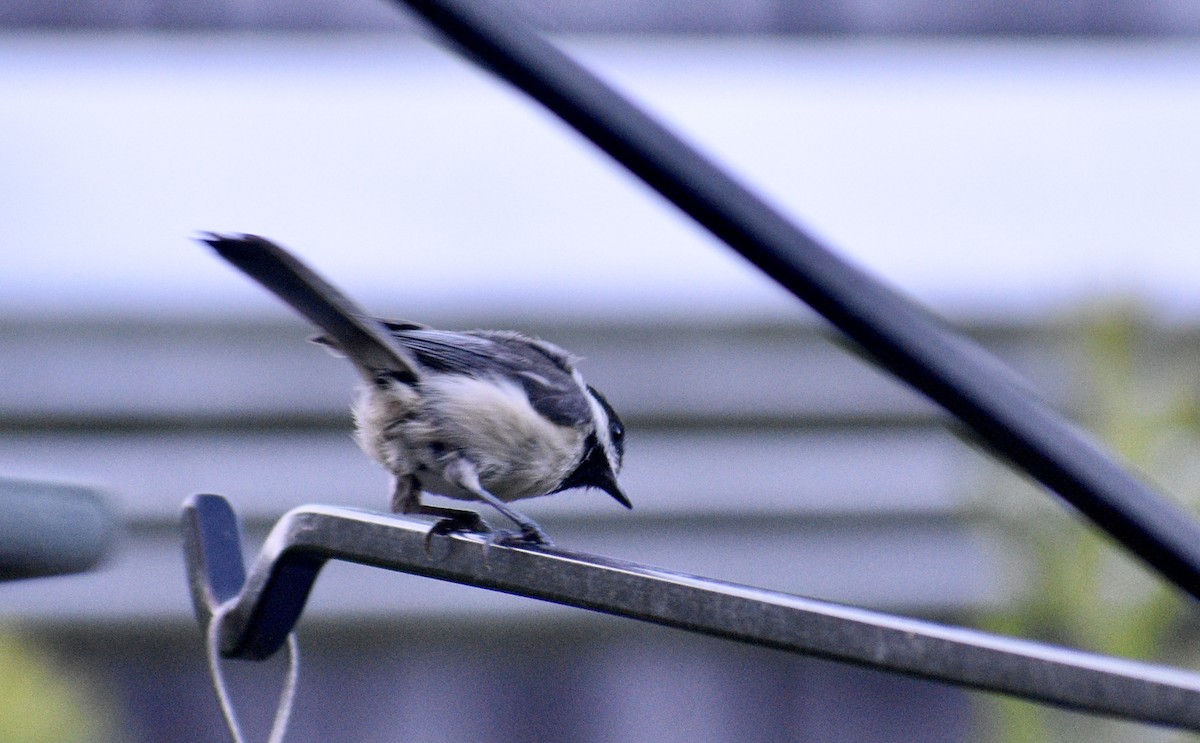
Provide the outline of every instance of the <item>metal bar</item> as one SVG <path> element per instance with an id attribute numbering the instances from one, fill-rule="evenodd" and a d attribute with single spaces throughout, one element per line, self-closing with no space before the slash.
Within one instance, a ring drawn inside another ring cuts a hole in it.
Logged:
<path id="1" fill-rule="evenodd" d="M 226 657 L 261 659 L 275 653 L 295 626 L 322 565 L 329 560 L 341 560 L 505 592 L 763 646 L 1012 695 L 1077 710 L 1200 730 L 1200 675 L 1192 673 L 870 611 L 547 547 L 488 545 L 484 536 L 467 534 L 429 537 L 430 522 L 344 508 L 308 506 L 292 510 L 274 526 L 241 591 L 230 593 L 242 571 L 235 516 L 223 497 L 195 496 L 186 503 L 184 522 L 189 570 L 198 616 L 206 624 L 217 602 L 236 601 L 221 630 L 221 653 Z"/>
<path id="2" fill-rule="evenodd" d="M 882 282 L 840 258 L 615 91 L 536 34 L 525 22 L 483 0 L 394 0 L 414 10 L 462 52 L 533 97 L 826 318 L 889 371 L 930 397 L 966 424 L 994 450 L 1050 488 L 1123 545 L 1192 596 L 1200 598 L 1200 528 L 1188 512 L 1161 497 L 1119 465 L 1088 436 L 1038 398 L 994 358 Z"/>

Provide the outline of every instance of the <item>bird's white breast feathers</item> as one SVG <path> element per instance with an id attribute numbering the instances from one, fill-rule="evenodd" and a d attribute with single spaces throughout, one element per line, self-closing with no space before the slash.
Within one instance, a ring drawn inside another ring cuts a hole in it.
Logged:
<path id="1" fill-rule="evenodd" d="M 442 376 L 424 380 L 419 392 L 400 384 L 384 389 L 365 385 L 354 407 L 358 441 L 365 451 L 398 476 L 416 475 L 425 491 L 468 500 L 474 497 L 440 477 L 447 457 L 454 452 L 470 452 L 482 486 L 505 502 L 545 494 L 556 488 L 575 466 L 584 436 L 580 430 L 555 424 L 536 413 L 522 387 L 503 380 L 481 380 L 463 376 Z"/>

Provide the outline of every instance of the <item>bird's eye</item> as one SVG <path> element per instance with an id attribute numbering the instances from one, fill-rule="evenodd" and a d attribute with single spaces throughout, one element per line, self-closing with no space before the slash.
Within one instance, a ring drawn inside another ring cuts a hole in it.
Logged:
<path id="1" fill-rule="evenodd" d="M 625 428 L 622 423 L 618 421 L 611 422 L 610 431 L 611 436 L 614 441 L 622 441 L 625 436 Z"/>

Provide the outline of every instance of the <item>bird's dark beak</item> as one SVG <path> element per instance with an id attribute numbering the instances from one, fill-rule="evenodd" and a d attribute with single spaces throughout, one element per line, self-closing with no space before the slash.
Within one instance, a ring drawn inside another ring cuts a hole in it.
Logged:
<path id="1" fill-rule="evenodd" d="M 627 508 L 632 509 L 632 504 L 624 494 L 618 484 L 612 467 L 603 451 L 592 437 L 586 455 L 573 472 L 567 476 L 555 492 L 577 487 L 601 489 Z"/>
<path id="2" fill-rule="evenodd" d="M 610 495 L 622 505 L 628 509 L 632 509 L 632 504 L 619 487 L 615 477 L 611 471 L 607 469 L 594 485 Z"/>

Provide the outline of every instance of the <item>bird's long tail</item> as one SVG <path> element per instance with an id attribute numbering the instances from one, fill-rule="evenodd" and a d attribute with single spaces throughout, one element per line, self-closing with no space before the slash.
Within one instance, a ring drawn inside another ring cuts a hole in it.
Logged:
<path id="1" fill-rule="evenodd" d="M 282 247 L 262 237 L 247 234 L 231 235 L 206 233 L 197 240 L 210 246 L 223 258 L 271 291 L 328 334 L 368 381 L 374 381 L 379 373 L 387 373 L 406 383 L 415 383 L 418 379 L 417 367 L 405 350 L 395 343 L 382 323 L 365 314 L 356 304 Z"/>

